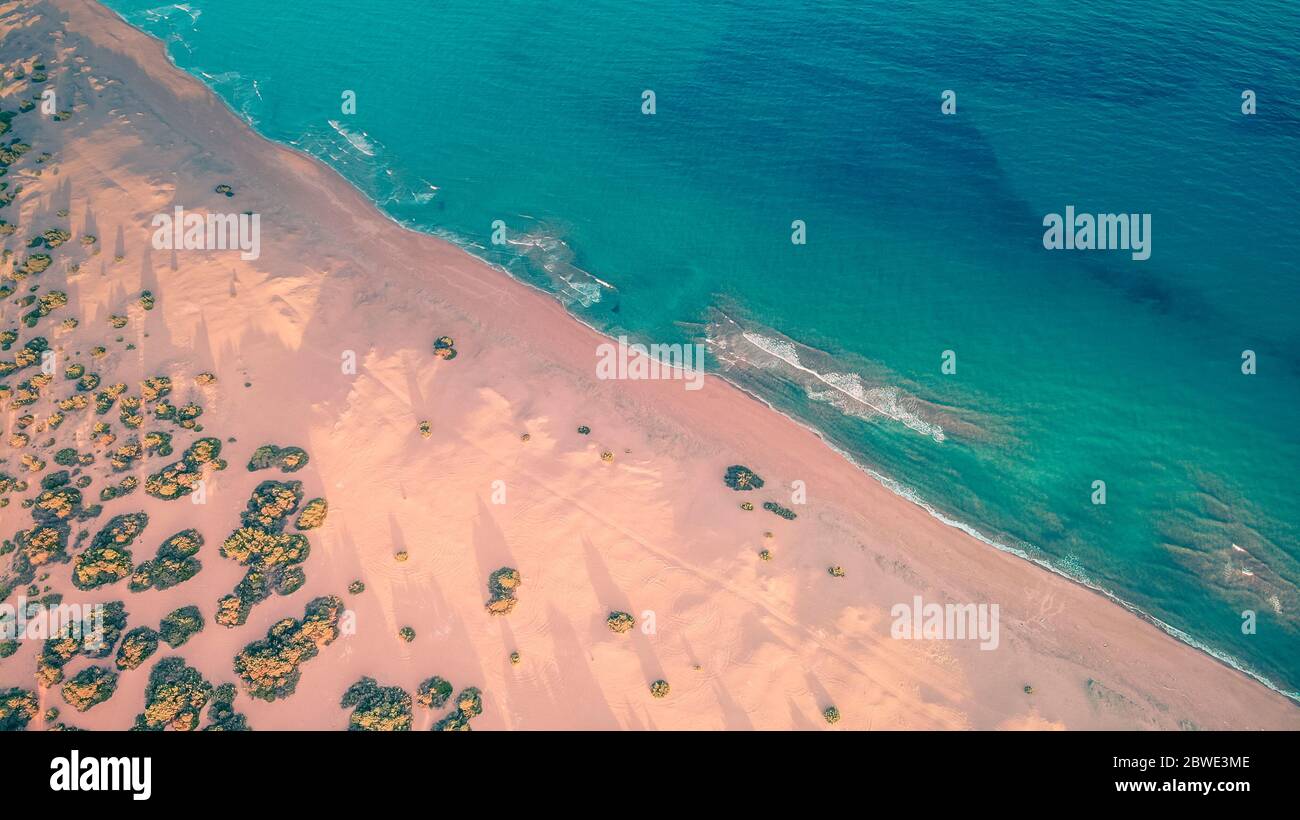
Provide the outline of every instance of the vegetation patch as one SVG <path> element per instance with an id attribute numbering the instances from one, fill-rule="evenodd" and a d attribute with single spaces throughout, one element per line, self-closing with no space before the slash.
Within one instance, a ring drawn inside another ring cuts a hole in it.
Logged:
<path id="1" fill-rule="evenodd" d="M 159 731 L 170 728 L 180 731 L 191 731 L 197 728 L 202 710 L 212 696 L 213 688 L 197 669 L 190 667 L 182 657 L 169 657 L 161 660 L 153 667 L 145 692 L 145 708 L 143 713 L 137 716 L 133 729 Z"/>
<path id="2" fill-rule="evenodd" d="M 81 622 L 63 623 L 57 635 L 45 641 L 38 656 L 36 675 L 38 682 L 43 686 L 51 686 L 63 680 L 63 667 L 71 660 L 79 655 L 95 659 L 107 658 L 112 654 L 126 626 L 127 613 L 121 600 L 102 604 L 102 609 L 85 615 Z"/>
<path id="3" fill-rule="evenodd" d="M 148 524 L 148 516 L 142 512 L 114 516 L 95 537 L 90 546 L 75 559 L 72 576 L 74 586 L 83 591 L 118 582 L 132 573 L 132 556 L 129 547 Z"/>
<path id="4" fill-rule="evenodd" d="M 425 680 L 419 685 L 414 702 L 426 708 L 442 708 L 451 696 L 454 688 L 450 682 L 439 676 L 434 676 Z"/>
<path id="5" fill-rule="evenodd" d="M 18 688 L 12 688 L 0 691 L 0 731 L 23 731 L 39 711 L 39 703 L 35 693 L 29 690 Z"/>
<path id="6" fill-rule="evenodd" d="M 635 621 L 632 615 L 626 612 L 618 611 L 613 611 L 607 618 L 606 622 L 611 631 L 620 634 L 630 631 L 635 626 Z"/>
<path id="7" fill-rule="evenodd" d="M 316 529 L 324 525 L 328 509 L 328 504 L 324 498 L 315 498 L 310 500 L 305 504 L 294 525 L 296 529 L 302 531 Z"/>
<path id="8" fill-rule="evenodd" d="M 159 547 L 155 558 L 138 564 L 130 577 L 129 587 L 132 592 L 142 592 L 149 589 L 165 590 L 187 581 L 199 572 L 203 566 L 195 556 L 204 543 L 202 536 L 196 529 L 187 529 L 170 536 Z"/>
<path id="9" fill-rule="evenodd" d="M 454 340 L 449 336 L 440 336 L 435 341 L 433 345 L 433 354 L 437 357 L 444 360 L 452 360 L 458 355 L 455 346 Z"/>
<path id="10" fill-rule="evenodd" d="M 728 467 L 724 477 L 724 482 L 727 486 L 736 491 L 747 491 L 759 489 L 764 486 L 764 480 L 749 468 L 742 465 L 733 465 Z"/>
<path id="11" fill-rule="evenodd" d="M 118 650 L 115 662 L 118 669 L 125 671 L 137 669 L 155 653 L 159 645 L 160 637 L 158 632 L 148 626 L 141 626 L 128 631 L 124 636 Z"/>
<path id="12" fill-rule="evenodd" d="M 214 688 L 212 699 L 208 711 L 208 725 L 203 727 L 203 731 L 249 731 L 245 716 L 235 711 L 233 706 L 237 691 L 233 684 L 227 683 Z"/>
<path id="13" fill-rule="evenodd" d="M 84 669 L 62 686 L 62 694 L 65 701 L 79 712 L 84 712 L 96 705 L 109 699 L 115 693 L 119 673 L 105 666 L 91 666 Z"/>
<path id="14" fill-rule="evenodd" d="M 410 731 L 412 723 L 412 700 L 410 695 L 399 687 L 382 687 L 371 677 L 364 677 L 349 688 L 342 697 L 341 704 L 342 708 L 353 708 L 348 727 L 348 731 Z"/>
<path id="15" fill-rule="evenodd" d="M 164 617 L 160 623 L 159 632 L 161 639 L 174 649 L 179 647 L 188 641 L 190 637 L 202 631 L 205 626 L 205 621 L 199 609 L 195 606 L 189 605 L 175 610 Z"/>
<path id="16" fill-rule="evenodd" d="M 180 461 L 174 462 L 146 479 L 145 490 L 148 495 L 165 500 L 174 500 L 188 495 L 197 489 L 201 481 L 212 471 L 224 470 L 228 464 L 220 458 L 221 444 L 219 439 L 209 437 L 198 439 L 186 449 Z"/>
<path id="17" fill-rule="evenodd" d="M 278 468 L 283 472 L 295 472 L 305 467 L 309 460 L 308 454 L 300 448 L 292 446 L 282 448 L 272 444 L 268 444 L 257 448 L 251 456 L 247 466 L 248 472 L 255 472 L 263 469 Z"/>
<path id="18" fill-rule="evenodd" d="M 769 501 L 763 504 L 763 508 L 787 520 L 793 520 L 797 517 L 795 513 L 788 508 L 784 507 L 777 503 Z"/>
<path id="19" fill-rule="evenodd" d="M 480 690 L 474 687 L 467 687 L 456 698 L 456 709 L 439 721 L 433 727 L 433 731 L 471 731 L 470 720 L 482 713 L 482 700 Z"/>
<path id="20" fill-rule="evenodd" d="M 301 677 L 301 665 L 317 655 L 320 647 L 332 643 L 339 635 L 339 617 L 343 610 L 343 602 L 336 595 L 314 599 L 308 603 L 302 621 L 291 618 L 283 619 L 272 626 L 264 639 L 250 643 L 235 657 L 234 670 L 246 687 L 251 697 L 271 701 L 293 694 Z"/>
<path id="21" fill-rule="evenodd" d="M 490 574 L 488 581 L 488 588 L 491 596 L 485 607 L 488 613 L 492 615 L 505 615 L 510 613 L 517 603 L 516 592 L 522 581 L 518 571 L 508 567 L 503 567 Z"/>
<path id="22" fill-rule="evenodd" d="M 232 558 L 249 569 L 232 594 L 226 595 L 219 601 L 216 621 L 223 626 L 232 627 L 245 623 L 252 607 L 269 597 L 272 592 L 285 595 L 297 590 L 306 582 L 305 573 L 299 565 L 307 559 L 311 547 L 305 536 L 283 532 L 288 517 L 297 510 L 302 498 L 301 482 L 264 481 L 255 488 L 241 518 L 242 526 L 231 534 L 222 545 L 220 552 L 223 557 Z"/>

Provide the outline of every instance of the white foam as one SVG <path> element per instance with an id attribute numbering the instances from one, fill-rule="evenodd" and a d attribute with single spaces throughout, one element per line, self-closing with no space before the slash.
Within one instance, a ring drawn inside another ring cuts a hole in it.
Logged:
<path id="1" fill-rule="evenodd" d="M 889 386 L 868 387 L 857 373 L 821 373 L 803 365 L 794 344 L 749 331 L 742 331 L 741 336 L 760 350 L 781 360 L 791 367 L 808 375 L 831 388 L 828 392 L 806 387 L 805 391 L 810 399 L 831 404 L 846 415 L 867 419 L 874 413 L 900 422 L 910 429 L 932 438 L 940 444 L 947 438 L 941 426 L 925 420 L 909 406 L 910 402 L 897 387 Z"/>
<path id="2" fill-rule="evenodd" d="M 363 130 L 360 134 L 349 131 L 336 120 L 328 120 L 329 125 L 350 144 L 359 151 L 369 157 L 376 157 L 376 150 L 368 135 Z"/>

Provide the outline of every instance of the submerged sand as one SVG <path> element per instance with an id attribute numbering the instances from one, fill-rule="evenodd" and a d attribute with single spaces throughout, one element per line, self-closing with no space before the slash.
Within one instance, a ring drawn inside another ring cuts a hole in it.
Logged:
<path id="1" fill-rule="evenodd" d="M 341 595 L 357 626 L 305 665 L 296 695 L 269 704 L 240 695 L 235 704 L 254 728 L 345 728 L 344 689 L 363 675 L 410 691 L 431 674 L 484 691 L 476 729 L 828 729 L 821 713 L 834 704 L 848 729 L 969 728 L 1300 728 L 1295 704 L 1086 589 L 951 529 L 858 471 L 808 431 L 715 377 L 693 392 L 678 381 L 601 381 L 594 374 L 600 335 L 571 318 L 558 303 L 443 241 L 398 227 L 323 164 L 256 135 L 197 81 L 169 63 L 162 46 L 90 0 L 45 0 L 0 6 L 5 64 L 40 54 L 72 118 L 59 123 L 32 111 L 15 120 L 14 133 L 53 158 L 38 166 L 26 158 L 4 178 L 24 189 L 1 216 L 21 226 L 5 244 L 20 256 L 27 237 L 63 223 L 74 235 L 66 259 L 84 259 L 76 274 L 58 262 L 40 282 L 66 291 L 78 329 L 40 331 L 68 357 L 102 343 L 111 351 L 97 367 L 105 384 L 171 375 L 179 399 L 202 403 L 204 434 L 222 438 L 230 468 L 213 475 L 204 504 L 153 499 L 141 492 L 108 502 L 91 532 L 113 514 L 145 510 L 152 521 L 134 552 L 147 559 L 165 536 L 192 526 L 206 537 L 199 576 L 169 590 L 131 594 L 123 582 L 86 594 L 72 589 L 69 565 L 55 565 L 49 583 L 69 601 L 125 600 L 133 628 L 189 603 L 202 609 L 209 626 L 177 651 L 214 683 L 233 681 L 232 656 L 318 595 Z M 331 506 L 325 527 L 310 532 L 305 587 L 256 605 L 246 626 L 230 630 L 212 622 L 218 599 L 233 588 L 245 570 L 217 553 L 256 484 L 266 478 L 302 480 L 307 498 L 325 496 Z M 261 257 L 246 262 L 234 251 L 153 250 L 151 218 L 178 205 L 194 211 L 256 212 L 261 220 Z M 919 595 L 927 602 L 999 604 L 1001 640 L 991 652 L 970 641 L 892 639 L 890 609 Z M 65 705 L 57 687 L 40 691 L 42 708 L 60 707 L 63 721 L 87 729 L 126 728 L 141 710 L 150 663 L 123 674 L 115 696 L 81 715 Z M 293 476 L 244 469 L 253 448 L 268 443 L 303 447 L 311 462 Z M 499 618 L 485 613 L 488 574 L 502 566 L 518 568 L 523 582 L 514 611 Z M 0 686 L 34 688 L 35 644 L 0 662 Z M 764 492 L 734 493 L 721 480 L 731 464 L 749 465 L 767 480 Z M 788 500 L 794 480 L 808 487 L 794 522 L 739 503 Z M 0 511 L 0 535 L 8 537 L 32 521 L 16 501 Z M 93 409 L 71 419 L 58 433 L 88 446 Z M 638 628 L 615 635 L 604 622 L 613 609 L 634 614 Z M 455 338 L 456 359 L 435 359 L 430 346 L 442 334 Z M 11 111 L 34 87 L 8 83 L 2 107 Z M 104 250 L 93 256 L 75 242 L 84 233 L 97 234 Z M 2 324 L 12 327 L 22 312 L 7 299 Z M 427 728 L 438 716 L 417 707 L 415 729 Z M 651 698 L 649 685 L 669 680 L 669 697 Z M 145 288 L 157 296 L 151 312 L 136 303 Z M 125 330 L 109 328 L 110 313 L 129 316 Z M 217 374 L 215 386 L 193 384 L 202 370 Z M 13 472 L 20 452 L 9 448 L 3 469 Z M 19 411 L 3 414 L 7 440 Z M 417 634 L 408 644 L 396 634 L 409 624 Z"/>

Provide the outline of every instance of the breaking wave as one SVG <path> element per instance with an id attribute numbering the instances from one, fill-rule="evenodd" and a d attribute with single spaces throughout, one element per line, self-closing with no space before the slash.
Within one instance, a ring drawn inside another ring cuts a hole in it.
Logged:
<path id="1" fill-rule="evenodd" d="M 935 421 L 924 417 L 919 401 L 896 386 L 887 384 L 871 384 L 868 379 L 858 373 L 832 371 L 820 372 L 806 363 L 795 343 L 766 334 L 744 329 L 726 316 L 710 326 L 709 343 L 724 366 L 743 365 L 760 368 L 783 368 L 785 376 L 800 384 L 809 399 L 830 405 L 847 416 L 870 420 L 883 418 L 898 422 L 908 429 L 942 443 L 947 439 L 943 427 Z"/>

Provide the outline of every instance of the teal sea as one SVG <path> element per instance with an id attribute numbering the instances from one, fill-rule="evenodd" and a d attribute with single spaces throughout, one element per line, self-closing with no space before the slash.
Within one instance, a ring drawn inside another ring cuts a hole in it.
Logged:
<path id="1" fill-rule="evenodd" d="M 202 0 L 160 7 L 155 0 L 108 0 L 126 20 L 165 41 L 173 61 L 204 80 L 262 134 L 320 156 L 401 223 L 445 236 L 564 300 L 578 318 L 604 331 L 647 342 L 710 341 L 713 369 L 819 432 L 848 457 L 951 522 L 1114 596 L 1184 638 L 1294 695 L 1300 691 L 1300 349 L 1300 7 L 1291 0 L 1063 3 L 1034 0 L 868 2 L 555 0 L 551 2 Z M 1151 214 L 1151 258 L 1139 262 L 1123 251 L 1045 250 L 1043 217 L 1072 205 L 1080 212 Z M 505 223 L 509 244 L 491 244 L 493 221 Z M 956 92 L 956 114 L 940 113 L 943 91 Z M 1255 92 L 1256 114 L 1242 114 L 1243 90 Z M 793 221 L 806 224 L 806 245 L 791 242 Z M 1254 351 L 1257 372 L 1242 373 L 1244 350 Z M 655 93 L 655 114 L 643 114 L 643 91 Z M 344 91 L 355 91 L 356 113 L 343 113 Z M 1105 481 L 1106 504 L 1094 503 L 1096 481 Z"/>

